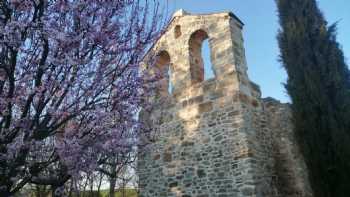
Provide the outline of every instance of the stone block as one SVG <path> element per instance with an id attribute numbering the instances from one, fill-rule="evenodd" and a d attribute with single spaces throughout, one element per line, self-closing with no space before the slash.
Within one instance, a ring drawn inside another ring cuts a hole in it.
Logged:
<path id="1" fill-rule="evenodd" d="M 205 113 L 211 111 L 212 111 L 213 107 L 213 103 L 211 102 L 205 102 L 207 103 L 203 103 L 198 106 L 199 112 L 200 113 Z"/>
<path id="2" fill-rule="evenodd" d="M 163 154 L 163 161 L 166 162 L 171 162 L 172 160 L 172 154 L 168 152 L 167 152 Z"/>

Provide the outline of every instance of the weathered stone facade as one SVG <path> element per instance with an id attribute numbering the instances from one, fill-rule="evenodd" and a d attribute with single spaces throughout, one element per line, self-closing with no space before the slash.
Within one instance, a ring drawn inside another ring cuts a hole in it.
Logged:
<path id="1" fill-rule="evenodd" d="M 150 113 L 143 113 L 142 117 L 152 129 L 152 137 L 148 150 L 139 154 L 138 169 L 140 191 L 143 197 L 278 197 L 301 197 L 312 196 L 307 178 L 307 171 L 294 139 L 289 109 L 288 105 L 281 104 L 271 99 L 261 99 L 260 88 L 248 79 L 242 32 L 243 23 L 231 13 L 223 13 L 203 15 L 193 15 L 180 10 L 175 14 L 166 31 L 152 48 L 149 54 L 158 54 L 155 68 L 164 76 L 159 81 L 159 96 L 154 101 L 156 108 Z M 203 61 L 201 55 L 201 47 L 203 40 L 208 39 L 210 44 L 212 61 L 215 78 L 204 81 Z M 169 81 L 173 84 L 172 93 L 168 93 L 167 89 Z M 171 75 L 167 76 L 169 68 Z"/>

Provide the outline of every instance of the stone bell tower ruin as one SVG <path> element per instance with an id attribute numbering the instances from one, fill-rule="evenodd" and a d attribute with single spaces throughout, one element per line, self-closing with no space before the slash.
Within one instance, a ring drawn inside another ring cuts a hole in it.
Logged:
<path id="1" fill-rule="evenodd" d="M 307 197 L 312 196 L 308 180 L 306 167 L 295 141 L 289 106 L 270 98 L 262 99 L 259 87 L 248 79 L 242 32 L 243 24 L 232 12 L 198 15 L 190 14 L 181 10 L 175 13 L 165 32 L 155 44 L 148 54 L 156 54 L 157 58 L 155 67 L 162 75 L 158 82 L 158 96 L 154 99 L 155 109 L 151 112 L 141 115 L 150 127 L 154 137 L 150 139 L 142 138 L 150 143 L 147 150 L 139 153 L 138 170 L 141 197 Z M 204 80 L 204 69 L 201 48 L 204 39 L 209 39 L 211 54 L 211 60 L 215 77 L 209 80 Z M 168 91 L 168 83 L 172 83 L 172 92 Z"/>

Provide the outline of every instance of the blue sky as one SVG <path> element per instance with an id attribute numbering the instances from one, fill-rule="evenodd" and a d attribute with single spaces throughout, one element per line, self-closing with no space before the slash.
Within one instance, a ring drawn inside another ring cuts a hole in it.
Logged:
<path id="1" fill-rule="evenodd" d="M 249 69 L 248 71 L 250 79 L 261 86 L 263 97 L 271 96 L 284 102 L 290 101 L 282 85 L 286 78 L 286 74 L 278 60 L 279 50 L 277 45 L 276 36 L 278 28 L 278 19 L 274 0 L 184 0 L 168 0 L 169 4 L 168 9 L 171 13 L 181 8 L 192 13 L 205 13 L 227 11 L 231 11 L 237 15 L 245 24 L 244 31 L 246 54 Z M 338 22 L 338 41 L 342 45 L 344 53 L 347 58 L 348 66 L 350 61 L 350 22 L 350 0 L 320 0 L 319 5 L 329 23 Z M 204 49 L 205 62 L 209 62 L 209 53 L 208 49 Z"/>

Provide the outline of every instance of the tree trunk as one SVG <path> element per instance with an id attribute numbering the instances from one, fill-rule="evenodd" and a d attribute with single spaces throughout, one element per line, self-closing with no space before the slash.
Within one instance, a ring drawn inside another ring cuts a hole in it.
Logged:
<path id="1" fill-rule="evenodd" d="M 68 193 L 68 197 L 72 197 L 73 193 L 74 182 L 71 180 L 69 191 Z"/>
<path id="2" fill-rule="evenodd" d="M 84 185 L 83 188 L 82 196 L 84 197 L 88 195 L 85 194 L 87 193 L 86 188 L 88 184 L 88 180 L 86 180 Z"/>
<path id="3" fill-rule="evenodd" d="M 35 195 L 37 197 L 41 197 L 41 193 L 40 186 L 39 185 L 35 185 L 35 190 L 36 188 Z"/>
<path id="4" fill-rule="evenodd" d="M 93 178 L 91 178 L 90 183 L 90 197 L 94 197 L 93 184 L 94 183 Z"/>
<path id="5" fill-rule="evenodd" d="M 41 185 L 35 184 L 35 196 L 38 197 L 47 197 L 50 192 L 50 190 L 49 188 L 48 190 L 46 185 Z"/>
<path id="6" fill-rule="evenodd" d="M 125 185 L 125 180 L 123 180 L 122 186 L 121 190 L 122 188 L 122 197 L 126 197 L 126 193 L 125 189 L 126 183 Z"/>
<path id="7" fill-rule="evenodd" d="M 56 194 L 55 190 L 56 192 L 57 187 L 53 186 L 51 186 L 51 195 L 52 197 L 56 197 L 56 195 L 54 194 Z"/>
<path id="8" fill-rule="evenodd" d="M 101 196 L 100 191 L 102 183 L 103 176 L 101 172 L 101 175 L 99 179 L 99 182 L 97 188 L 97 193 L 98 197 L 100 197 Z"/>
<path id="9" fill-rule="evenodd" d="M 109 197 L 115 197 L 115 192 L 116 178 L 110 178 L 110 184 L 109 193 Z"/>

